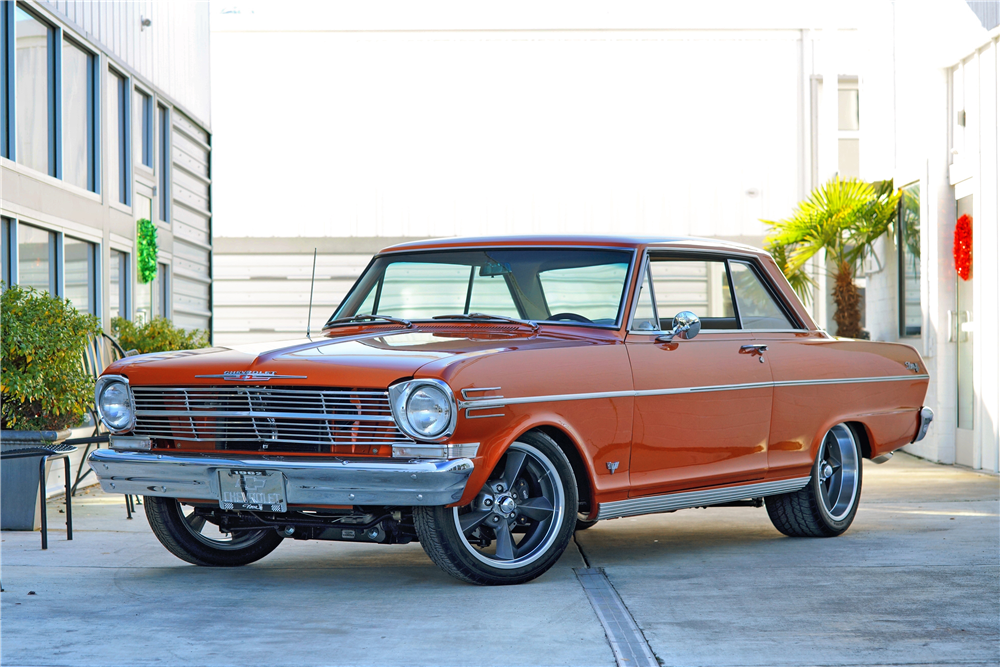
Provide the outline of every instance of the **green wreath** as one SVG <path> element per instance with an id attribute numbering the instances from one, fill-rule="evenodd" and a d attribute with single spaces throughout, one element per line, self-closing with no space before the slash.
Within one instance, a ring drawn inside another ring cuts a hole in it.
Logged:
<path id="1" fill-rule="evenodd" d="M 144 218 L 137 221 L 137 260 L 138 276 L 140 284 L 148 284 L 156 277 L 158 252 L 156 226 L 148 219 Z"/>

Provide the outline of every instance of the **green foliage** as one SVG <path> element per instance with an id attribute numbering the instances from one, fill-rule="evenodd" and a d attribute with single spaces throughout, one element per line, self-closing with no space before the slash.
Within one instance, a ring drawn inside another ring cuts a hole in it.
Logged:
<path id="1" fill-rule="evenodd" d="M 770 245 L 766 248 L 784 274 L 790 285 L 802 301 L 807 304 L 812 301 L 812 290 L 817 284 L 806 272 L 801 265 L 793 269 L 788 266 L 787 246 Z"/>
<path id="2" fill-rule="evenodd" d="M 156 277 L 158 253 L 156 225 L 148 219 L 142 218 L 137 221 L 137 264 L 139 283 L 148 284 Z"/>
<path id="3" fill-rule="evenodd" d="M 69 302 L 32 289 L 15 285 L 4 289 L 0 299 L 0 325 L 2 329 L 2 343 L 0 347 L 0 392 L 2 396 L 2 426 L 6 429 L 31 430 L 59 430 L 77 425 L 93 402 L 94 382 L 82 368 L 82 354 L 89 334 L 99 334 L 99 321 L 92 315 L 78 312 Z"/>
<path id="4" fill-rule="evenodd" d="M 869 184 L 858 179 L 835 177 L 814 191 L 799 205 L 791 217 L 780 221 L 762 221 L 772 226 L 765 245 L 798 294 L 806 300 L 814 283 L 803 269 L 805 263 L 818 253 L 825 250 L 825 259 L 836 267 L 833 295 L 838 307 L 833 319 L 838 323 L 838 335 L 859 336 L 861 332 L 857 290 L 853 283 L 858 264 L 865 255 L 874 252 L 873 245 L 877 239 L 891 230 L 896 218 L 900 194 L 894 191 L 892 181 L 880 181 Z"/>
<path id="5" fill-rule="evenodd" d="M 185 350 L 209 347 L 207 332 L 197 329 L 189 331 L 174 326 L 168 318 L 154 318 L 144 325 L 138 325 L 124 318 L 118 317 L 112 319 L 112 332 L 124 350 L 136 349 L 140 353 Z"/>
<path id="6" fill-rule="evenodd" d="M 874 242 L 888 231 L 895 220 L 899 194 L 893 191 L 891 181 L 883 181 L 870 184 L 858 179 L 834 177 L 830 181 L 813 191 L 805 201 L 801 202 L 791 217 L 780 221 L 762 221 L 772 226 L 766 241 L 768 249 L 780 248 L 786 259 L 783 269 L 788 273 L 798 270 L 812 257 L 824 249 L 827 259 L 839 266 L 845 263 L 854 269 L 866 253 L 871 252 Z"/>

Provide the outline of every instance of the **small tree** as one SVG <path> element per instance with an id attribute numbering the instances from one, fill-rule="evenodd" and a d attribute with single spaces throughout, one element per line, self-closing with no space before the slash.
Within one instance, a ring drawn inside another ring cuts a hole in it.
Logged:
<path id="1" fill-rule="evenodd" d="M 834 263 L 834 287 L 832 293 L 836 307 L 834 318 L 837 325 L 837 335 L 856 338 L 861 335 L 860 295 L 854 282 L 858 265 L 867 252 L 872 252 L 874 242 L 889 230 L 895 220 L 899 195 L 893 188 L 892 181 L 881 181 L 870 184 L 858 179 L 835 177 L 814 191 L 800 204 L 791 217 L 780 221 L 763 221 L 772 227 L 766 241 L 767 247 L 797 293 L 807 301 L 813 282 L 803 270 L 804 263 L 821 251 L 825 251 L 825 259 Z"/>
<path id="2" fill-rule="evenodd" d="M 2 343 L 0 347 L 2 410 L 2 426 L 6 429 L 31 430 L 59 430 L 79 424 L 86 410 L 93 403 L 94 381 L 84 370 L 81 361 L 88 334 L 97 335 L 100 330 L 99 321 L 92 315 L 78 312 L 69 301 L 29 288 L 13 285 L 4 289 L 0 302 L 0 321 L 2 325 Z"/>
<path id="3" fill-rule="evenodd" d="M 196 329 L 188 331 L 174 326 L 170 320 L 162 317 L 154 318 L 142 326 L 121 317 L 112 318 L 112 332 L 125 350 L 135 349 L 140 353 L 186 350 L 204 348 L 209 345 L 207 331 Z"/>

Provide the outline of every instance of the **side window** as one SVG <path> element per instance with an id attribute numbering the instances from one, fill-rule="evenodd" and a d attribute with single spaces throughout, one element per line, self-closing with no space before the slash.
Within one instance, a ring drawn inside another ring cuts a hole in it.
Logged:
<path id="1" fill-rule="evenodd" d="M 703 330 L 715 330 L 738 329 L 725 263 L 721 261 L 707 260 L 650 259 L 650 273 L 652 280 L 652 290 L 656 300 L 656 310 L 660 320 L 659 330 L 670 329 L 675 315 L 683 311 L 691 311 L 701 319 Z"/>
<path id="2" fill-rule="evenodd" d="M 643 280 L 639 287 L 640 291 L 637 301 L 636 308 L 631 327 L 634 331 L 655 331 L 659 329 L 656 313 L 653 302 L 653 295 L 650 286 L 650 275 L 648 263 L 643 274 Z"/>
<path id="3" fill-rule="evenodd" d="M 752 269 L 748 263 L 737 261 L 730 261 L 730 269 L 741 321 L 744 329 L 759 330 L 766 329 L 770 330 L 777 329 L 782 330 L 795 328 L 788 319 Z"/>

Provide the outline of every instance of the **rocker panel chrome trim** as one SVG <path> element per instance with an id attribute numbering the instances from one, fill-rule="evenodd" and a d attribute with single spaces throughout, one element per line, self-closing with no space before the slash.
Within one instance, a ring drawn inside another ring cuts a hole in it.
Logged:
<path id="1" fill-rule="evenodd" d="M 802 477 L 790 479 L 695 491 L 636 498 L 599 504 L 596 520 L 600 520 L 657 513 L 697 507 L 709 506 L 734 501 L 793 492 L 804 488 L 811 477 Z"/>

